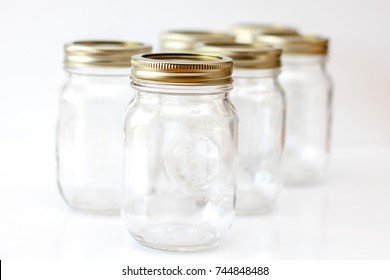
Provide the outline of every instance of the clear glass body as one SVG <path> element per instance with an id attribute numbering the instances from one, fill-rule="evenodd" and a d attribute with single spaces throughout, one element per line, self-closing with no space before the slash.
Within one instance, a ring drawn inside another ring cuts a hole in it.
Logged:
<path id="1" fill-rule="evenodd" d="M 68 74 L 68 80 L 61 92 L 56 144 L 58 185 L 64 199 L 72 208 L 85 211 L 104 214 L 120 214 L 121 173 L 123 126 L 123 113 L 128 103 L 134 95 L 130 86 L 129 69 L 81 69 L 75 70 L 67 69 Z"/>
<path id="2" fill-rule="evenodd" d="M 236 172 L 237 119 L 235 111 L 229 99 L 230 86 L 202 86 L 198 87 L 182 86 L 162 86 L 138 85 L 135 99 L 128 105 L 125 122 L 124 159 L 124 188 L 122 200 L 122 217 L 130 234 L 141 244 L 158 249 L 181 251 L 190 251 L 208 248 L 219 244 L 228 232 L 234 215 Z"/>
<path id="3" fill-rule="evenodd" d="M 325 69 L 326 56 L 283 55 L 282 59 L 283 65 L 280 81 L 285 92 L 286 100 L 286 139 L 283 162 L 283 173 L 286 184 L 302 185 L 307 184 L 319 183 L 326 173 L 330 147 L 331 112 L 332 90 L 331 80 Z"/>
<path id="4" fill-rule="evenodd" d="M 238 153 L 237 194 L 236 212 L 239 214 L 254 214 L 268 211 L 272 206 L 283 184 L 280 172 L 280 166 L 282 153 L 284 132 L 284 95 L 278 81 L 279 69 L 261 70 L 250 70 L 234 69 L 234 89 L 231 95 L 231 99 L 237 111 L 239 118 Z"/>

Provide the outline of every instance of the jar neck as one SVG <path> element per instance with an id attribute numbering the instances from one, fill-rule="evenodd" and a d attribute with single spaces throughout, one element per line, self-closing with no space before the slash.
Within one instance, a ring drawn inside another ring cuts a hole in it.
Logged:
<path id="1" fill-rule="evenodd" d="M 137 84 L 133 82 L 131 85 L 136 90 L 135 99 L 141 102 L 157 104 L 166 103 L 170 103 L 179 104 L 183 103 L 200 104 L 214 102 L 218 102 L 222 100 L 226 100 L 229 96 L 230 90 L 232 89 L 232 85 L 214 86 L 171 86 L 163 85 Z"/>
<path id="2" fill-rule="evenodd" d="M 269 86 L 270 87 L 275 86 L 278 82 L 278 77 L 280 73 L 280 68 L 268 69 L 250 69 L 234 68 L 233 71 L 234 86 L 236 87 L 245 86 L 256 85 L 260 83 L 265 86 Z"/>
<path id="3" fill-rule="evenodd" d="M 123 76 L 130 77 L 131 69 L 130 67 L 122 68 L 116 67 L 118 68 L 100 67 L 89 67 L 77 68 L 65 67 L 64 70 L 73 76 L 105 76 L 109 77 L 116 76 L 118 77 Z"/>
<path id="4" fill-rule="evenodd" d="M 124 85 L 122 84 L 130 85 L 130 78 L 131 68 L 67 68 L 66 66 L 65 71 L 68 73 L 70 81 L 74 84 L 118 84 Z"/>
<path id="5" fill-rule="evenodd" d="M 139 97 L 156 98 L 161 98 L 170 99 L 171 97 L 185 99 L 199 99 L 201 100 L 217 98 L 223 98 L 224 96 L 228 96 L 229 93 L 233 88 L 232 84 L 228 84 L 213 86 L 201 86 L 179 85 L 166 85 L 146 83 L 142 83 L 138 82 L 136 83 L 132 82 L 131 86 L 136 90 Z"/>
<path id="6" fill-rule="evenodd" d="M 283 55 L 281 61 L 282 59 L 282 64 L 283 70 L 289 70 L 300 71 L 298 70 L 317 71 L 315 70 L 321 71 L 325 69 L 325 67 L 327 60 L 327 56 L 323 55 Z"/>
<path id="7" fill-rule="evenodd" d="M 277 78 L 280 72 L 280 68 L 266 69 L 252 69 L 234 68 L 233 71 L 233 77 L 236 78 L 252 78 L 256 79 L 261 78 L 266 78 L 264 79 L 270 78 L 272 79 Z"/>

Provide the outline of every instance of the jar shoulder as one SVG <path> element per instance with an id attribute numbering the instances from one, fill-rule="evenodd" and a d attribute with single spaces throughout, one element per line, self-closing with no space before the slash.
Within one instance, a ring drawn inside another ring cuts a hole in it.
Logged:
<path id="1" fill-rule="evenodd" d="M 156 99 L 148 99 L 140 98 L 137 96 L 128 105 L 125 112 L 125 126 L 127 127 L 150 124 L 152 122 L 184 122 L 190 120 L 201 120 L 205 122 L 217 119 L 223 122 L 225 119 L 228 123 L 231 120 L 237 121 L 236 111 L 229 98 L 210 100 L 184 100 L 180 100 L 180 98 L 170 100 L 169 102 Z"/>

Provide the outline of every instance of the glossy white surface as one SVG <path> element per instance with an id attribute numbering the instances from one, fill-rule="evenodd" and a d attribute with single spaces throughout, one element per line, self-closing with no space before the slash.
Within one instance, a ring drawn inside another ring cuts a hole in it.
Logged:
<path id="1" fill-rule="evenodd" d="M 335 84 L 334 115 L 332 145 L 335 149 L 332 156 L 331 172 L 326 183 L 315 188 L 285 189 L 274 212 L 262 217 L 237 218 L 224 245 L 212 251 L 190 254 L 188 258 L 210 259 L 259 258 L 385 258 L 390 259 L 390 130 L 389 57 L 390 37 L 385 35 L 390 24 L 389 10 L 390 1 L 377 0 L 345 1 L 332 0 L 319 2 L 310 0 L 282 1 L 197 0 L 184 5 L 179 0 L 151 1 L 146 8 L 145 1 L 122 1 L 109 5 L 99 0 L 39 1 L 9 1 L 0 8 L 0 22 L 2 38 L 7 38 L 0 47 L 2 55 L 0 74 L 0 258 L 46 258 L 89 259 L 151 257 L 183 258 L 183 254 L 166 253 L 141 247 L 126 232 L 119 218 L 81 215 L 70 210 L 60 197 L 55 183 L 54 144 L 54 132 L 62 74 L 63 44 L 68 41 L 87 39 L 124 39 L 157 43 L 160 31 L 180 28 L 224 30 L 233 23 L 257 21 L 292 25 L 307 33 L 322 34 L 331 38 L 329 69 Z"/>
<path id="2" fill-rule="evenodd" d="M 10 160 L 2 162 L 1 170 L 9 171 L 1 174 L 0 197 L 0 258 L 100 259 L 169 258 L 173 259 L 180 258 L 219 259 L 390 259 L 390 149 L 342 150 L 334 152 L 331 170 L 327 182 L 319 186 L 299 188 L 285 188 L 277 205 L 273 212 L 262 216 L 236 217 L 230 233 L 225 243 L 218 248 L 202 252 L 185 254 L 165 252 L 146 248 L 137 244 L 126 231 L 119 217 L 81 214 L 69 209 L 60 197 L 55 184 L 53 162 L 52 158 L 40 158 L 40 164 L 34 164 L 34 160 L 39 156 L 40 148 L 33 151 L 13 143 L 2 143 L 0 153 Z M 25 162 L 12 161 L 10 155 L 17 149 L 29 155 Z"/>

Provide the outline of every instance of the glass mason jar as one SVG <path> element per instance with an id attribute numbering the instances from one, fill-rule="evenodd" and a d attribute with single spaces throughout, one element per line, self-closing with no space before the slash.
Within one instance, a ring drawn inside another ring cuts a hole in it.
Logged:
<path id="1" fill-rule="evenodd" d="M 194 45 L 199 42 L 209 41 L 218 42 L 234 42 L 235 38 L 233 34 L 224 33 L 218 32 L 213 32 L 198 30 L 200 31 L 190 30 L 175 30 L 162 33 L 160 39 L 160 48 L 162 52 L 193 52 Z"/>
<path id="2" fill-rule="evenodd" d="M 192 251 L 215 246 L 223 240 L 231 225 L 234 213 L 236 174 L 237 117 L 229 98 L 229 93 L 232 88 L 231 71 L 232 63 L 230 58 L 192 54 L 165 54 L 139 55 L 132 58 L 132 85 L 136 91 L 136 95 L 127 108 L 125 118 L 124 159 L 124 188 L 122 200 L 122 217 L 129 232 L 141 244 L 158 249 L 182 251 Z"/>
<path id="3" fill-rule="evenodd" d="M 330 146 L 331 113 L 332 87 L 330 78 L 325 67 L 328 49 L 328 40 L 317 36 L 302 35 L 284 37 L 264 36 L 258 38 L 263 42 L 267 42 L 283 48 L 282 64 L 283 63 L 282 73 L 280 78 L 281 84 L 285 91 L 287 108 L 286 115 L 286 139 L 283 163 L 283 172 L 286 183 L 298 185 L 319 183 L 325 175 L 329 156 Z"/>
<path id="4" fill-rule="evenodd" d="M 270 210 L 278 195 L 279 191 L 283 184 L 280 169 L 284 138 L 284 95 L 278 81 L 280 69 L 280 60 L 281 50 L 265 44 L 213 43 L 205 43 L 195 46 L 197 51 L 210 54 L 223 54 L 233 58 L 233 68 L 234 88 L 231 95 L 231 100 L 237 111 L 239 118 L 238 151 L 237 195 L 236 212 L 240 214 L 253 214 L 266 212 Z"/>
<path id="5" fill-rule="evenodd" d="M 130 86 L 129 76 L 132 55 L 151 51 L 151 47 L 141 43 L 125 42 L 84 41 L 65 44 L 65 70 L 69 76 L 61 94 L 57 127 L 56 144 L 58 185 L 61 193 L 66 202 L 74 209 L 104 214 L 119 213 L 120 207 L 122 140 L 123 136 L 122 117 L 126 106 L 133 96 Z"/>
<path id="6" fill-rule="evenodd" d="M 270 35 L 281 36 L 298 35 L 298 31 L 294 27 L 282 25 L 269 24 L 261 23 L 239 23 L 241 24 L 236 24 L 232 26 L 230 30 L 235 36 L 236 42 L 243 43 L 251 43 L 256 42 L 256 37 L 260 35 Z"/>

